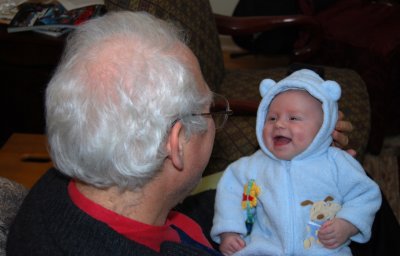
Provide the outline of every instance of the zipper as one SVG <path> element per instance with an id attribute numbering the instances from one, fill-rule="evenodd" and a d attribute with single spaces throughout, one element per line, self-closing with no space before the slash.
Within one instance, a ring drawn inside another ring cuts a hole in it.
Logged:
<path id="1" fill-rule="evenodd" d="M 287 251 L 288 255 L 293 255 L 295 250 L 295 224 L 294 226 L 295 221 L 295 217 L 296 213 L 295 209 L 296 209 L 295 205 L 294 192 L 291 174 L 291 168 L 292 164 L 291 161 L 286 161 L 285 164 L 285 169 L 287 176 L 288 189 L 289 203 L 288 207 L 289 211 L 289 225 L 288 229 L 290 230 L 290 234 L 288 236 L 288 240 L 286 244 L 286 245 L 288 249 Z"/>

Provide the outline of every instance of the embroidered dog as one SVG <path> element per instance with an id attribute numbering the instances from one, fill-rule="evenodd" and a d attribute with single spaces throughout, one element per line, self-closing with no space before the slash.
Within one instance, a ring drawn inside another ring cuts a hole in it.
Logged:
<path id="1" fill-rule="evenodd" d="M 330 196 L 321 201 L 314 202 L 310 200 L 306 200 L 301 203 L 301 207 L 302 206 L 312 205 L 310 212 L 310 219 L 307 226 L 307 237 L 304 241 L 304 248 L 309 249 L 313 243 L 318 242 L 319 244 L 318 236 L 318 232 L 320 228 L 325 222 L 334 218 L 336 214 L 341 208 L 339 204 L 332 202 L 335 199 Z"/>

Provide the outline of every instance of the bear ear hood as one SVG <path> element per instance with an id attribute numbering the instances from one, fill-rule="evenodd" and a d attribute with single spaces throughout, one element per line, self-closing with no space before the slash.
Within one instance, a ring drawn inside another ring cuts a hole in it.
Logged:
<path id="1" fill-rule="evenodd" d="M 305 90 L 320 101 L 321 101 L 324 115 L 323 123 L 320 130 L 311 144 L 303 153 L 295 157 L 296 159 L 305 157 L 318 149 L 327 148 L 331 145 L 332 141 L 331 135 L 337 122 L 338 114 L 338 106 L 337 102 L 341 96 L 341 88 L 337 82 L 329 80 L 323 80 L 319 75 L 312 71 L 307 69 L 303 69 L 293 73 L 280 81 L 276 82 L 271 79 L 265 79 L 261 81 L 259 89 L 262 99 L 258 109 L 256 127 L 256 133 L 259 145 L 264 152 L 274 158 L 275 158 L 265 146 L 263 140 L 263 129 L 267 113 L 271 102 L 276 95 L 284 91 L 296 89 L 301 90 Z"/>
<path id="2" fill-rule="evenodd" d="M 271 79 L 264 79 L 261 83 L 259 88 L 261 96 L 263 97 L 269 92 L 271 88 L 276 85 L 276 82 Z"/>

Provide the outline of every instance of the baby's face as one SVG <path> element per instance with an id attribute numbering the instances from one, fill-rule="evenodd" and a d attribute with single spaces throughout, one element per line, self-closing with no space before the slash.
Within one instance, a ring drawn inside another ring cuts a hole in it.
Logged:
<path id="1" fill-rule="evenodd" d="M 297 155 L 304 151 L 311 143 L 318 132 L 323 122 L 323 112 L 321 102 L 316 99 L 307 92 L 299 90 L 290 90 L 279 94 L 273 99 L 270 105 L 263 131 L 263 138 L 266 146 L 277 158 L 285 160 L 290 160 Z"/>

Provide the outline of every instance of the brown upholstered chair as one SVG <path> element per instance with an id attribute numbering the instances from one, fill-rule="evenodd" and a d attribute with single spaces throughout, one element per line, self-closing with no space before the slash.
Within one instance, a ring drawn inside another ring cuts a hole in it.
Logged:
<path id="1" fill-rule="evenodd" d="M 105 0 L 108 11 L 122 10 L 139 11 L 145 11 L 165 20 L 170 20 L 177 23 L 188 32 L 190 40 L 189 46 L 198 58 L 205 78 L 211 89 L 227 96 L 235 113 L 229 120 L 225 128 L 217 134 L 213 153 L 206 174 L 222 171 L 228 164 L 242 156 L 251 154 L 259 147 L 255 135 L 255 115 L 247 115 L 250 113 L 254 113 L 260 99 L 258 87 L 261 80 L 267 78 L 279 80 L 287 75 L 288 67 L 260 70 L 228 70 L 224 68 L 223 56 L 220 44 L 218 27 L 224 34 L 235 33 L 245 33 L 246 30 L 254 34 L 255 28 L 267 30 L 277 26 L 289 26 L 291 22 L 285 22 L 281 19 L 259 17 L 250 21 L 245 18 L 234 18 L 213 14 L 210 4 L 208 0 L 133 0 L 129 1 Z M 340 108 L 355 127 L 355 131 L 350 136 L 351 141 L 350 146 L 358 151 L 358 158 L 362 159 L 368 139 L 370 124 L 370 111 L 367 91 L 361 78 L 353 70 L 324 67 L 325 78 L 338 81 L 341 85 L 343 90 L 342 98 L 340 102 Z M 318 35 L 301 48 L 295 49 L 293 56 L 305 56 L 317 46 Z M 318 32 L 305 17 L 293 16 L 293 25 L 298 26 L 302 24 L 313 33 Z M 246 23 L 252 23 L 253 29 L 246 28 Z"/>

